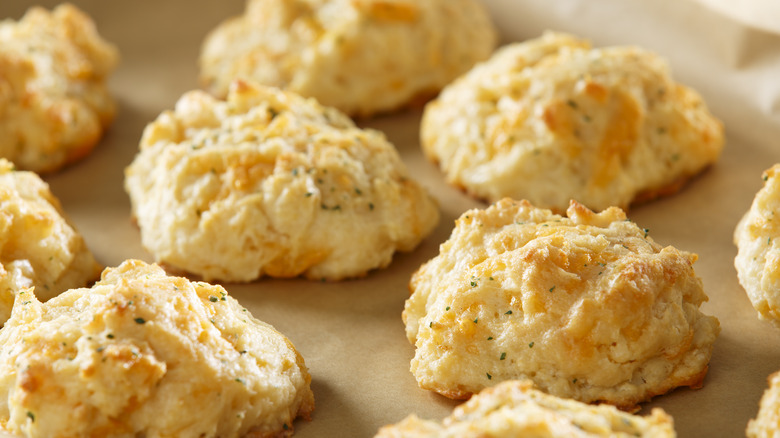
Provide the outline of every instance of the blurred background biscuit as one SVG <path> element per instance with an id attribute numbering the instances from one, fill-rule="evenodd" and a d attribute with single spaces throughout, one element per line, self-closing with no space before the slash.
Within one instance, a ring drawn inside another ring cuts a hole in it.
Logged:
<path id="1" fill-rule="evenodd" d="M 442 87 L 480 61 L 489 57 L 497 42 L 497 34 L 482 4 L 474 0 L 248 0 L 244 15 L 226 21 L 211 32 L 204 42 L 200 59 L 201 79 L 207 89 L 219 97 L 224 97 L 232 80 L 238 78 L 250 79 L 263 84 L 280 87 L 307 97 L 314 97 L 324 105 L 333 106 L 353 116 L 364 116 L 395 110 L 436 95 Z"/>
<path id="2" fill-rule="evenodd" d="M 18 22 L 8 19 L 0 22 L 0 156 L 13 161 L 19 168 L 39 172 L 51 172 L 82 158 L 91 152 L 115 116 L 115 104 L 107 88 L 107 78 L 116 66 L 119 57 L 117 48 L 100 37 L 92 20 L 73 5 L 65 3 L 50 11 L 34 6 Z"/>

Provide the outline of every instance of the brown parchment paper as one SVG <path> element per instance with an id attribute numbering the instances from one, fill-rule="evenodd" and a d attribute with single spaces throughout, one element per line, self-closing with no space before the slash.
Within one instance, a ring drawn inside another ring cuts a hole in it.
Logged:
<path id="1" fill-rule="evenodd" d="M 545 28 L 565 31 L 590 38 L 595 45 L 637 44 L 652 49 L 668 59 L 676 79 L 700 91 L 715 114 L 725 121 L 728 141 L 720 162 L 675 195 L 633 208 L 628 217 L 649 230 L 657 242 L 700 254 L 695 267 L 711 300 L 702 309 L 720 318 L 722 328 L 703 389 L 678 389 L 645 405 L 643 413 L 658 405 L 674 417 L 678 436 L 744 436 L 745 425 L 755 414 L 769 374 L 780 369 L 780 330 L 759 321 L 736 277 L 732 232 L 762 183 L 761 172 L 780 160 L 780 35 L 777 7 L 742 9 L 720 0 L 484 0 L 507 42 L 538 36 Z M 418 145 L 419 110 L 359 122 L 363 125 L 382 130 L 399 149 L 412 174 L 428 188 L 440 202 L 442 217 L 439 227 L 413 252 L 397 255 L 389 268 L 371 273 L 363 279 L 335 283 L 265 279 L 249 284 L 225 284 L 227 290 L 255 315 L 287 335 L 302 354 L 312 374 L 316 406 L 311 422 L 297 421 L 295 437 L 372 437 L 378 428 L 414 413 L 424 418 L 441 419 L 458 403 L 420 389 L 408 369 L 414 348 L 406 340 L 400 316 L 412 272 L 438 252 L 438 245 L 448 237 L 455 218 L 468 208 L 485 206 L 446 184 L 436 167 L 423 159 Z M 123 189 L 123 170 L 133 158 L 144 126 L 173 104 L 183 92 L 197 87 L 197 58 L 203 37 L 220 21 L 243 11 L 243 0 L 73 0 L 96 20 L 101 35 L 118 45 L 123 60 L 109 84 L 120 105 L 117 119 L 96 150 L 83 161 L 45 178 L 99 260 L 111 267 L 130 257 L 154 261 L 141 246 L 139 231 L 131 222 L 129 200 Z M 33 2 L 1 0 L 0 17 L 18 19 Z M 49 8 L 56 3 L 46 0 L 39 3 Z"/>

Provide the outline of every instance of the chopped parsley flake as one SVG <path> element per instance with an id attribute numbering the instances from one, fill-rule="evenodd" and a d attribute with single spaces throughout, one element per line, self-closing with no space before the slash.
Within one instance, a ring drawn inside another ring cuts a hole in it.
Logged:
<path id="1" fill-rule="evenodd" d="M 533 341 L 529 343 L 529 348 L 533 348 L 533 347 L 535 343 Z"/>
<path id="2" fill-rule="evenodd" d="M 491 381 L 492 377 L 491 374 L 487 373 L 486 374 L 486 375 L 489 381 L 490 379 Z"/>
<path id="3" fill-rule="evenodd" d="M 145 319 L 141 318 L 142 317 L 138 317 L 133 320 L 138 324 L 144 324 L 146 322 Z"/>
<path id="4" fill-rule="evenodd" d="M 209 301 L 213 302 L 217 302 L 218 300 L 219 299 L 215 296 L 209 296 Z"/>
<path id="5" fill-rule="evenodd" d="M 474 321 L 472 322 L 477 323 L 478 323 L 478 318 L 479 320 L 478 316 L 477 319 L 476 317 Z"/>
<path id="6" fill-rule="evenodd" d="M 502 352 L 500 356 L 500 360 L 505 360 L 506 356 L 506 353 L 504 352 Z"/>
<path id="7" fill-rule="evenodd" d="M 549 292 L 553 292 L 555 290 L 556 286 L 555 285 L 553 286 L 549 289 Z"/>
<path id="8" fill-rule="evenodd" d="M 510 310 L 506 312 L 505 311 L 505 315 L 511 315 L 513 313 L 512 310 Z"/>
<path id="9" fill-rule="evenodd" d="M 32 422 L 35 422 L 35 416 L 32 412 L 28 411 L 27 410 L 26 416 L 31 419 Z"/>
<path id="10" fill-rule="evenodd" d="M 109 339 L 114 339 L 115 336 L 111 333 L 110 333 L 105 336 Z"/>
<path id="11" fill-rule="evenodd" d="M 444 309 L 447 311 L 451 310 L 450 309 L 450 306 L 448 306 Z"/>

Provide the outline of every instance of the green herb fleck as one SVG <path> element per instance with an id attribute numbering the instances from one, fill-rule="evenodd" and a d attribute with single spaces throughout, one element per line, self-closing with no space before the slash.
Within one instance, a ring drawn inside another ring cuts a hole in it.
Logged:
<path id="1" fill-rule="evenodd" d="M 33 413 L 29 411 L 27 411 L 26 416 L 31 419 L 32 422 L 35 422 L 35 417 Z"/>
<path id="2" fill-rule="evenodd" d="M 490 379 L 491 381 L 492 377 L 491 374 L 487 373 L 486 374 L 486 375 L 489 381 Z"/>
<path id="3" fill-rule="evenodd" d="M 285 430 L 289 430 L 289 426 L 285 423 L 283 425 L 283 429 Z"/>
<path id="4" fill-rule="evenodd" d="M 549 292 L 553 292 L 555 290 L 556 286 L 555 285 L 553 286 L 549 289 Z"/>
<path id="5" fill-rule="evenodd" d="M 293 168 L 295 169 L 292 169 L 292 174 L 293 176 L 297 176 L 299 171 L 297 168 Z"/>
<path id="6" fill-rule="evenodd" d="M 218 300 L 219 299 L 215 296 L 209 296 L 209 301 L 213 302 L 217 302 Z"/>
<path id="7" fill-rule="evenodd" d="M 133 320 L 138 324 L 144 324 L 146 322 L 145 319 L 141 318 L 142 317 L 138 317 Z"/>
<path id="8" fill-rule="evenodd" d="M 489 340 L 493 340 L 493 338 L 494 337 L 490 336 L 486 339 Z"/>
<path id="9" fill-rule="evenodd" d="M 236 383 L 237 382 L 245 385 L 245 381 L 240 378 L 235 378 Z"/>
<path id="10" fill-rule="evenodd" d="M 529 348 L 533 348 L 533 347 L 535 343 L 533 341 L 528 344 Z"/>
<path id="11" fill-rule="evenodd" d="M 511 315 L 513 313 L 512 310 L 510 310 L 506 312 L 505 311 L 505 315 Z"/>
<path id="12" fill-rule="evenodd" d="M 575 378 L 572 380 L 572 383 L 576 384 L 578 380 L 579 379 Z"/>
<path id="13" fill-rule="evenodd" d="M 644 237 L 645 239 L 648 235 L 649 231 L 649 229 L 645 228 L 643 229 L 644 233 Z"/>
<path id="14" fill-rule="evenodd" d="M 450 309 L 450 306 L 448 306 L 444 309 L 447 311 L 451 310 Z"/>
<path id="15" fill-rule="evenodd" d="M 369 204 L 369 209 L 373 211 L 375 207 L 373 203 L 369 203 L 368 206 Z"/>
<path id="16" fill-rule="evenodd" d="M 568 104 L 571 108 L 576 109 L 578 108 L 578 106 L 576 102 L 570 99 L 568 100 L 567 101 L 567 106 Z"/>
<path id="17" fill-rule="evenodd" d="M 433 322 L 432 320 L 429 324 L 429 328 L 432 328 Z"/>
<path id="18" fill-rule="evenodd" d="M 110 333 L 105 336 L 109 339 L 114 339 L 115 336 L 111 333 Z"/>
<path id="19" fill-rule="evenodd" d="M 502 352 L 500 356 L 500 360 L 505 360 L 506 356 L 506 353 L 504 352 Z"/>
<path id="20" fill-rule="evenodd" d="M 478 318 L 479 320 L 478 316 L 477 319 L 476 317 L 474 321 L 472 322 L 477 323 L 478 323 Z"/>

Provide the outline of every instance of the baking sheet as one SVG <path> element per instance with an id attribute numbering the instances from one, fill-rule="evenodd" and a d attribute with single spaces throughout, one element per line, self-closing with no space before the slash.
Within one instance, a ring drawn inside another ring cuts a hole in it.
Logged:
<path id="1" fill-rule="evenodd" d="M 780 29 L 762 23 L 780 23 L 776 8 L 768 7 L 756 22 L 714 0 L 562 0 L 550 1 L 485 0 L 506 42 L 535 37 L 548 28 L 588 37 L 595 45 L 638 44 L 658 52 L 669 60 L 675 78 L 701 92 L 713 112 L 726 123 L 727 143 L 720 162 L 673 196 L 633 208 L 628 217 L 649 231 L 657 242 L 700 254 L 695 268 L 710 298 L 702 310 L 719 318 L 722 328 L 702 390 L 679 389 L 655 399 L 642 410 L 659 405 L 674 417 L 678 436 L 744 436 L 745 423 L 754 416 L 769 374 L 780 369 L 780 330 L 759 321 L 737 279 L 733 264 L 736 249 L 732 242 L 732 230 L 762 184 L 761 172 L 780 160 Z M 312 375 L 316 406 L 311 422 L 296 421 L 296 437 L 371 436 L 383 425 L 396 422 L 411 413 L 439 420 L 458 403 L 418 388 L 408 366 L 414 349 L 406 340 L 400 316 L 412 272 L 438 252 L 438 245 L 448 237 L 455 218 L 468 208 L 484 206 L 445 184 L 439 170 L 420 155 L 418 132 L 420 110 L 360 122 L 385 132 L 400 151 L 411 172 L 440 202 L 442 217 L 438 228 L 413 252 L 396 256 L 389 268 L 370 273 L 366 278 L 336 283 L 265 279 L 249 284 L 226 284 L 227 291 L 257 316 L 287 335 L 304 357 Z M 131 222 L 129 200 L 123 189 L 123 170 L 133 158 L 144 126 L 173 104 L 183 92 L 197 87 L 197 56 L 204 37 L 218 22 L 243 10 L 243 0 L 203 0 L 129 1 L 73 0 L 96 20 L 100 34 L 120 48 L 122 61 L 109 84 L 120 105 L 117 119 L 96 150 L 83 161 L 45 178 L 101 263 L 114 267 L 127 258 L 154 259 L 141 247 L 139 231 Z M 0 16 L 18 19 L 32 2 L 1 0 Z M 38 3 L 49 8 L 57 2 L 43 1 Z"/>

